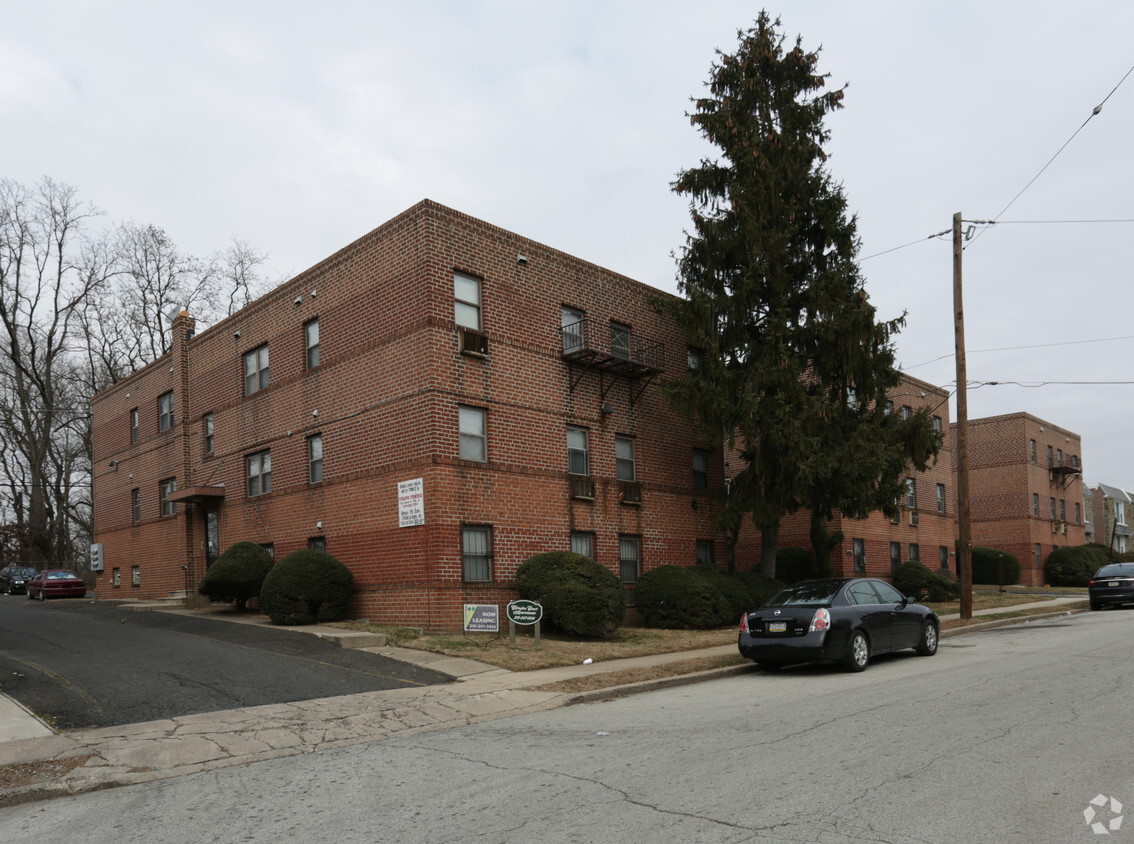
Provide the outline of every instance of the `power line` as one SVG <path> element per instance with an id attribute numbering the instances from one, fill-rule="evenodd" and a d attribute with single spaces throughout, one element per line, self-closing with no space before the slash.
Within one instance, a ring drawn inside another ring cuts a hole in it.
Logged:
<path id="1" fill-rule="evenodd" d="M 1134 340 L 1134 334 L 1116 337 L 1091 339 L 1087 340 L 1069 341 L 1041 344 L 1035 344 L 975 350 L 969 350 L 968 354 L 1008 351 L 1024 350 L 1065 346 L 1078 345 L 1125 340 Z M 923 366 L 954 357 L 953 352 L 924 362 L 906 367 L 902 367 L 903 371 Z"/>

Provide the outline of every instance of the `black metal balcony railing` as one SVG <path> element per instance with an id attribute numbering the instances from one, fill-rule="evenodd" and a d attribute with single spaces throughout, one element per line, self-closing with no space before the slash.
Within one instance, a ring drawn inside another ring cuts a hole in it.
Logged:
<path id="1" fill-rule="evenodd" d="M 664 344 L 641 336 L 623 327 L 587 319 L 583 319 L 560 328 L 562 355 L 566 360 L 633 378 L 655 374 L 664 370 L 665 362 Z"/>

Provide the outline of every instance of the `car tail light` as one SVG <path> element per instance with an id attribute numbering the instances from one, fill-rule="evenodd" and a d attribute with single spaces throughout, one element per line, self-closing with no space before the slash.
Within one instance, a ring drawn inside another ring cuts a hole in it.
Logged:
<path id="1" fill-rule="evenodd" d="M 748 621 L 748 617 L 747 613 L 744 613 L 740 621 L 740 626 L 739 633 L 749 633 Z"/>
<path id="2" fill-rule="evenodd" d="M 816 632 L 828 630 L 830 626 L 830 615 L 827 609 L 822 608 L 817 609 L 811 621 L 809 632 Z"/>

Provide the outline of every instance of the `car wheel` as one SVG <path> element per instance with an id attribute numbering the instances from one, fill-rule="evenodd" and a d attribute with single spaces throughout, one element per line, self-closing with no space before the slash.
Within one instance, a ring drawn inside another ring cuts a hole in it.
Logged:
<path id="1" fill-rule="evenodd" d="M 937 652 L 939 639 L 939 630 L 937 625 L 931 621 L 925 624 L 920 641 L 916 649 L 917 654 L 921 656 L 932 656 Z"/>
<path id="2" fill-rule="evenodd" d="M 39 594 L 38 599 L 43 603 L 46 599 L 46 594 L 42 590 Z"/>
<path id="3" fill-rule="evenodd" d="M 30 601 L 33 597 L 33 596 L 30 591 L 27 591 L 26 593 L 27 597 Z"/>
<path id="4" fill-rule="evenodd" d="M 867 667 L 870 656 L 869 642 L 865 633 L 861 631 L 854 631 L 851 636 L 844 662 L 845 667 L 850 671 L 855 672 L 863 671 Z"/>
<path id="5" fill-rule="evenodd" d="M 756 664 L 760 670 L 770 673 L 778 672 L 783 667 L 782 663 L 774 661 L 761 661 Z"/>

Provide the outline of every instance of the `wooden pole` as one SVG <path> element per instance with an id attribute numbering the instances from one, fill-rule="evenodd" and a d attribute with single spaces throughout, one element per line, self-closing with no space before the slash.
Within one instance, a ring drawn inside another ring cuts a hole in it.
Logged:
<path id="1" fill-rule="evenodd" d="M 957 488 L 959 541 L 957 549 L 958 571 L 960 582 L 960 618 L 972 619 L 971 537 L 968 462 L 967 429 L 967 387 L 962 290 L 962 215 L 958 211 L 953 218 L 953 275 L 955 326 L 955 349 L 957 390 L 956 394 L 957 416 L 956 422 L 957 440 Z"/>

